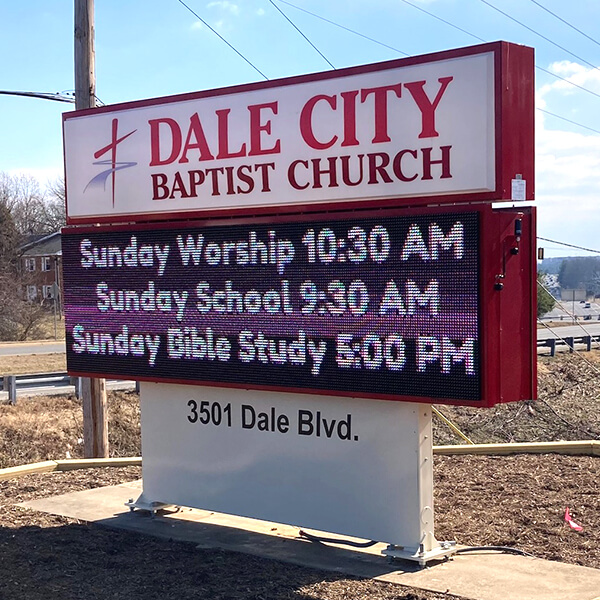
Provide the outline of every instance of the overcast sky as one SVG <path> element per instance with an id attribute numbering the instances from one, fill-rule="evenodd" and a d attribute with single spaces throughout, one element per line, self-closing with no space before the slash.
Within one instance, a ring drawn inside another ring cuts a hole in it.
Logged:
<path id="1" fill-rule="evenodd" d="M 600 251 L 600 70 L 600 2 L 596 0 L 419 0 L 293 0 L 292 4 L 278 0 L 185 0 L 187 5 L 249 61 L 242 59 L 178 0 L 102 0 L 95 3 L 97 97 L 107 104 L 251 82 L 331 69 L 327 61 L 339 68 L 499 40 L 534 46 L 536 55 L 536 149 L 536 203 L 539 209 L 538 235 Z M 0 4 L 0 90 L 68 93 L 73 91 L 73 0 L 3 0 Z M 70 104 L 0 95 L 0 171 L 35 174 L 43 185 L 63 173 L 61 115 Z M 574 255 L 581 252 L 542 241 L 547 256 Z M 547 70 L 578 85 L 574 86 L 549 74 Z M 314 44 L 316 51 L 301 34 Z"/>

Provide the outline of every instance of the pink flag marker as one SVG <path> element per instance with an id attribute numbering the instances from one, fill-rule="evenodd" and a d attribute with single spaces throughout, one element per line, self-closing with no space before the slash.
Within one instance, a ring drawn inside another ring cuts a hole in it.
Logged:
<path id="1" fill-rule="evenodd" d="M 564 518 L 564 520 L 569 524 L 570 528 L 576 531 L 582 531 L 583 529 L 584 528 L 572 520 L 570 512 L 569 507 L 566 507 Z"/>

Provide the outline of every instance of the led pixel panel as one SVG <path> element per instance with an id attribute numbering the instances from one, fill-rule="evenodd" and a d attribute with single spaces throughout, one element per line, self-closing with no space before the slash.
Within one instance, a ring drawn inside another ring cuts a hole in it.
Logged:
<path id="1" fill-rule="evenodd" d="M 479 286 L 479 212 L 465 212 L 393 216 L 371 212 L 365 217 L 272 220 L 198 226 L 182 223 L 157 228 L 64 230 L 63 239 L 64 276 L 68 366 L 70 373 L 290 391 L 308 391 L 400 400 L 465 401 L 472 404 L 481 401 Z"/>

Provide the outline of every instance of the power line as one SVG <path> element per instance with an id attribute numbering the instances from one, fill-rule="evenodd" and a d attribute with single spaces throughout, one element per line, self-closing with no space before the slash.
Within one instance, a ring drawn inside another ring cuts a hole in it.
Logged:
<path id="1" fill-rule="evenodd" d="M 182 0 L 176 0 L 183 6 L 191 13 L 204 25 L 218 37 L 231 49 L 266 80 L 270 79 L 261 71 L 245 56 L 239 51 L 212 27 L 203 19 L 191 8 Z"/>
<path id="2" fill-rule="evenodd" d="M 282 4 L 286 4 L 298 10 L 324 22 L 349 32 L 373 43 L 403 55 L 404 56 L 411 56 L 408 53 L 388 45 L 360 32 L 335 22 L 303 8 L 285 0 L 274 0 Z"/>
<path id="3" fill-rule="evenodd" d="M 509 14 L 503 11 L 486 0 L 479 0 L 484 4 L 495 10 L 506 17 L 548 42 L 565 52 L 578 59 L 579 61 L 583 62 L 595 70 L 599 68 L 588 61 L 577 55 L 571 52 L 562 46 L 530 27 L 526 25 L 517 19 L 513 17 Z"/>
<path id="4" fill-rule="evenodd" d="M 435 14 L 430 12 L 419 6 L 412 3 L 407 0 L 400 0 L 408 5 L 449 26 L 472 37 L 477 40 L 485 43 L 487 41 L 478 36 L 442 18 Z"/>
<path id="5" fill-rule="evenodd" d="M 276 2 L 285 4 L 289 6 L 342 29 L 378 44 L 407 56 L 410 56 L 406 53 L 362 34 L 323 17 L 315 13 L 302 8 L 286 0 L 275 0 Z M 479 41 L 486 43 L 486 40 L 440 17 L 429 11 L 406 0 L 401 0 L 402 2 L 447 25 Z M 537 65 L 534 65 L 537 69 L 556 78 L 581 90 L 600 98 L 600 94 L 588 89 Z M 576 122 L 560 116 L 538 108 L 542 112 L 588 130 L 598 133 L 598 131 Z"/>
<path id="6" fill-rule="evenodd" d="M 558 15 L 553 12 L 536 0 L 529 0 L 539 7 L 545 11 L 550 14 L 563 23 L 600 47 L 600 42 L 599 42 L 576 27 Z"/>
<path id="7" fill-rule="evenodd" d="M 289 6 L 307 14 L 341 29 L 356 35 L 381 46 L 394 51 L 407 57 L 411 55 L 410 54 L 370 37 L 355 30 L 351 29 L 317 14 L 284 0 L 275 0 L 275 1 Z"/>
<path id="8" fill-rule="evenodd" d="M 600 130 L 597 130 L 566 118 L 556 114 L 550 112 L 540 108 L 537 108 L 537 110 L 548 115 L 562 120 L 572 124 L 588 130 L 598 134 L 600 134 Z"/>
<path id="9" fill-rule="evenodd" d="M 546 241 L 564 246 L 573 248 L 590 252 L 600 254 L 600 250 L 598 250 L 587 248 L 580 246 L 554 240 L 546 238 L 539 236 L 538 235 L 536 239 Z"/>
<path id="10" fill-rule="evenodd" d="M 58 93 L 31 92 L 13 91 L 8 91 L 0 90 L 0 94 L 5 95 L 9 95 L 25 97 L 29 97 L 49 100 L 68 103 L 75 103 L 75 99 Z"/>
<path id="11" fill-rule="evenodd" d="M 560 76 L 540 66 L 536 65 L 536 69 L 537 69 L 556 78 L 573 86 L 583 91 L 600 98 L 600 94 L 593 91 L 578 84 L 577 84 L 570 80 Z"/>
<path id="12" fill-rule="evenodd" d="M 336 69 L 335 67 L 324 55 L 309 39 L 295 24 L 272 0 L 269 0 L 270 4 L 285 18 L 288 22 L 311 46 L 329 65 L 332 69 Z"/>
<path id="13" fill-rule="evenodd" d="M 439 21 L 481 42 L 486 43 L 486 40 L 452 23 L 425 9 L 406 0 L 401 0 L 402 2 Z M 600 98 L 600 94 L 588 89 L 554 73 L 536 64 L 535 68 L 558 79 L 582 90 L 588 93 Z"/>

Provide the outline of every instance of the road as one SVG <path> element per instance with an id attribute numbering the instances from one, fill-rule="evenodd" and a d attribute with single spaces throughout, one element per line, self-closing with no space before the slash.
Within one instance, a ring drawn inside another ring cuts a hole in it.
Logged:
<path id="1" fill-rule="evenodd" d="M 58 341 L 17 342 L 1 343 L 0 346 L 0 356 L 10 356 L 34 354 L 65 353 L 65 343 L 63 339 Z"/>
<path id="2" fill-rule="evenodd" d="M 578 325 L 572 325 L 548 329 L 544 328 L 538 328 L 537 333 L 538 340 L 554 339 L 572 337 L 579 337 L 589 335 L 600 335 L 600 322 L 580 321 Z"/>

